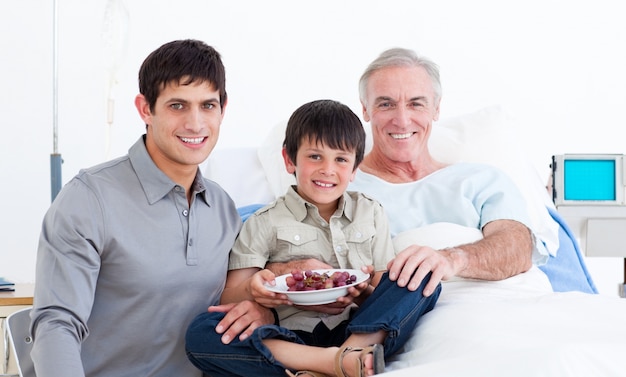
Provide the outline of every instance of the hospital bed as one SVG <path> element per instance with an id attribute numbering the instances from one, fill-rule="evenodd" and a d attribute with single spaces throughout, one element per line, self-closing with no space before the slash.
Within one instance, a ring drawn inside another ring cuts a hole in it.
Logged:
<path id="1" fill-rule="evenodd" d="M 531 165 L 525 153 L 516 141 L 515 122 L 499 107 L 495 106 L 457 117 L 445 118 L 434 124 L 429 146 L 435 158 L 448 163 L 459 161 L 482 162 L 497 166 L 510 175 L 524 194 L 536 233 L 541 235 L 551 255 L 546 264 L 509 279 L 494 282 L 460 279 L 445 282 L 436 308 L 421 319 L 404 349 L 387 362 L 386 376 L 626 376 L 626 368 L 623 363 L 626 352 L 626 299 L 599 295 L 585 264 L 584 257 L 574 234 L 555 206 L 546 188 L 546 182 Z M 282 123 L 273 128 L 261 145 L 253 148 L 216 149 L 203 166 L 206 177 L 216 181 L 230 193 L 244 217 L 263 204 L 284 193 L 293 178 L 285 172 L 280 151 L 284 128 Z M 399 249 L 410 243 L 418 243 L 440 248 L 471 241 L 481 236 L 476 231 L 451 224 L 434 224 L 427 227 L 409 231 L 394 237 L 394 245 Z"/>

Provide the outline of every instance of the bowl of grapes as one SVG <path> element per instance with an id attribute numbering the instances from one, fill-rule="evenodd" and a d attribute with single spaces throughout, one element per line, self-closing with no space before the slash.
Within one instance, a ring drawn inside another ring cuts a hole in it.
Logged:
<path id="1" fill-rule="evenodd" d="M 362 271 L 354 269 L 321 269 L 317 270 L 304 270 L 306 271 L 294 270 L 287 274 L 276 277 L 276 286 L 266 283 L 266 288 L 270 291 L 287 295 L 288 299 L 294 304 L 301 305 L 320 305 L 335 302 L 338 298 L 348 294 L 348 288 L 367 280 L 370 276 Z"/>

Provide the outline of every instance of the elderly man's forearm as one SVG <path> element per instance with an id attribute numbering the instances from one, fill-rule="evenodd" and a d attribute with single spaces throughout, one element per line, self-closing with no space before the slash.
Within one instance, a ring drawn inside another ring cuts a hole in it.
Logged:
<path id="1" fill-rule="evenodd" d="M 499 220 L 487 224 L 483 230 L 485 235 L 483 239 L 471 244 L 461 245 L 447 250 L 453 260 L 463 260 L 463 268 L 455 274 L 460 277 L 487 280 L 501 280 L 529 270 L 532 265 L 532 253 L 533 247 L 532 236 L 529 229 L 521 223 L 510 220 Z"/>

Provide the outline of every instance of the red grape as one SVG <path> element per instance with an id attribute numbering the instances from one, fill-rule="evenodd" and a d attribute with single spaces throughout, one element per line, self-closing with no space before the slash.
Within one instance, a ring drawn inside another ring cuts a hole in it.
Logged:
<path id="1" fill-rule="evenodd" d="M 304 271 L 296 270 L 291 270 L 291 276 L 287 276 L 285 280 L 289 291 L 302 291 L 326 289 L 349 285 L 355 283 L 357 279 L 355 275 L 351 275 L 346 271 L 335 271 L 330 276 L 328 272 L 321 273 L 309 270 Z"/>

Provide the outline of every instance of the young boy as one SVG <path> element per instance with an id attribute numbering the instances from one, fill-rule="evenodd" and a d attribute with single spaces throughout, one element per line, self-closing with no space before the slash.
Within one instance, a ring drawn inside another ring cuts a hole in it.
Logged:
<path id="1" fill-rule="evenodd" d="M 412 292 L 387 281 L 384 300 L 391 303 L 365 304 L 360 310 L 353 302 L 362 303 L 373 293 L 394 253 L 387 220 L 379 203 L 357 192 L 345 192 L 364 156 L 365 134 L 359 118 L 346 106 L 333 100 L 318 100 L 303 105 L 294 112 L 288 122 L 283 149 L 283 156 L 287 171 L 295 175 L 297 184 L 289 188 L 286 194 L 247 219 L 229 256 L 229 270 L 221 304 L 251 300 L 270 308 L 277 308 L 277 324 L 259 327 L 250 339 L 238 340 L 229 345 L 218 342 L 216 328 L 221 317 L 218 313 L 205 313 L 194 320 L 187 333 L 187 349 L 190 360 L 210 376 L 229 375 L 284 375 L 286 369 L 309 370 L 296 374 L 316 376 L 320 373 L 352 376 L 383 372 L 383 345 L 388 356 L 399 348 L 398 329 L 407 325 L 407 336 L 421 315 L 433 307 L 437 297 L 423 298 L 420 290 Z M 341 298 L 335 303 L 316 307 L 291 306 L 285 295 L 274 294 L 264 287 L 264 282 L 273 282 L 275 275 L 264 267 L 269 263 L 281 263 L 312 258 L 321 262 L 320 268 L 359 269 L 372 274 L 371 285 L 366 282 L 349 289 L 349 295 Z M 425 301 L 417 313 L 412 310 L 421 299 Z"/>

